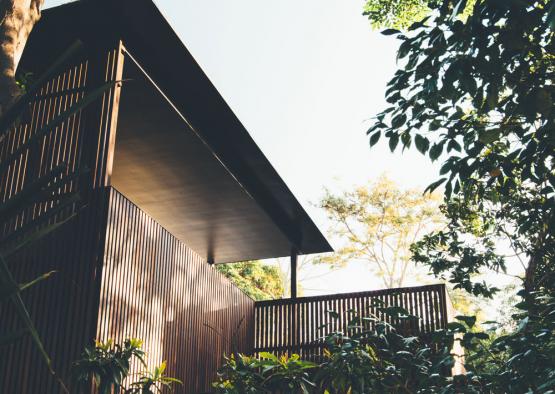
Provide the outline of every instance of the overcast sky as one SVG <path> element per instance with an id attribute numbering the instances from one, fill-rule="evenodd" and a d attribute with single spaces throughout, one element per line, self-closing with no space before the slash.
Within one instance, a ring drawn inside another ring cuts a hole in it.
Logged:
<path id="1" fill-rule="evenodd" d="M 329 225 L 323 213 L 309 203 L 318 201 L 324 187 L 338 191 L 373 179 L 386 172 L 403 187 L 424 187 L 437 178 L 437 168 L 415 152 L 391 154 L 383 141 L 370 151 L 365 133 L 369 125 L 368 121 L 385 107 L 383 96 L 386 84 L 395 71 L 396 40 L 373 31 L 362 13 L 363 2 L 356 0 L 233 0 L 155 0 L 157 4 L 190 51 L 296 196 L 324 232 Z M 327 292 L 369 290 L 378 286 L 365 267 L 356 265 L 306 284 L 306 294 L 317 294 Z M 48 7 L 65 1 L 46 1 Z"/>

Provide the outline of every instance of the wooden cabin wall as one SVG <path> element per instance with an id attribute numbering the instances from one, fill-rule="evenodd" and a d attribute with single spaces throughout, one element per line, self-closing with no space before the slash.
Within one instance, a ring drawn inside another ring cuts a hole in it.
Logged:
<path id="1" fill-rule="evenodd" d="M 68 383 L 71 363 L 77 359 L 86 345 L 90 345 L 95 336 L 96 320 L 98 308 L 99 278 L 103 254 L 103 246 L 106 215 L 105 192 L 101 190 L 92 195 L 90 204 L 75 217 L 53 233 L 19 254 L 9 261 L 9 266 L 15 276 L 21 283 L 25 283 L 46 272 L 56 271 L 51 277 L 22 293 L 22 297 L 28 309 L 53 364 L 53 368 L 64 381 Z M 0 393 L 27 394 L 37 394 L 62 393 L 61 387 L 48 371 L 34 343 L 28 337 L 10 346 L 2 348 L 0 355 Z M 11 303 L 3 302 L 0 306 L 0 333 L 12 332 L 23 327 L 20 318 L 16 316 Z"/>
<path id="2" fill-rule="evenodd" d="M 248 352 L 252 349 L 254 302 L 199 256 L 116 190 L 110 189 L 105 261 L 103 269 L 98 328 L 98 338 L 105 340 L 110 338 L 120 342 L 130 337 L 143 338 L 150 368 L 167 360 L 167 375 L 181 379 L 185 384 L 176 387 L 175 393 L 198 393 L 207 392 L 224 355 L 235 349 L 241 352 Z"/>
<path id="3" fill-rule="evenodd" d="M 56 370 L 62 379 L 67 380 L 71 362 L 77 358 L 84 346 L 93 339 L 98 298 L 98 281 L 96 276 L 102 254 L 101 242 L 106 214 L 102 210 L 102 197 L 88 192 L 89 205 L 55 232 L 8 260 L 9 269 L 21 284 L 52 270 L 57 271 L 49 279 L 25 291 L 22 296 Z M 0 174 L 0 201 L 7 202 L 16 197 L 25 186 L 47 175 L 58 166 L 66 167 L 55 180 L 72 179 L 56 191 L 59 195 L 74 193 L 80 186 L 78 181 L 71 177 L 82 167 L 85 115 L 81 111 L 46 133 L 40 132 L 48 123 L 83 98 L 91 74 L 90 62 L 81 56 L 43 84 L 26 109 L 19 124 L 12 128 L 0 143 L 0 162 L 3 169 Z M 28 337 L 0 351 L 0 393 L 61 393 L 60 386 L 49 373 L 34 344 Z M 30 203 L 21 211 L 15 213 L 0 223 L 0 237 L 4 244 L 14 237 L 31 222 L 36 223 L 58 205 L 54 198 L 47 202 Z M 21 320 L 14 313 L 11 303 L 3 302 L 0 306 L 0 333 L 5 334 L 22 328 Z M 59 215 L 68 215 L 76 212 L 77 204 L 64 209 Z M 24 150 L 23 145 L 34 137 L 36 141 Z"/>
<path id="4" fill-rule="evenodd" d="M 73 57 L 77 57 L 54 76 L 44 83 L 21 117 L 21 121 L 0 140 L 0 202 L 6 202 L 14 197 L 27 185 L 45 176 L 58 167 L 64 167 L 62 172 L 55 181 L 68 180 L 57 192 L 61 195 L 79 191 L 82 203 L 86 204 L 90 193 L 95 189 L 105 187 L 111 167 L 119 97 L 121 86 L 115 82 L 121 80 L 123 61 L 120 42 L 109 49 L 92 50 L 84 48 Z M 0 223 L 0 238 L 4 239 L 18 229 L 56 207 L 56 200 L 31 204 L 22 213 Z M 82 100 L 87 90 L 91 91 L 107 83 L 113 83 L 105 93 L 84 109 L 71 116 L 61 124 L 53 128 L 45 127 L 58 116 Z M 40 58 L 34 61 L 26 59 L 27 63 L 36 64 L 37 69 L 43 69 L 49 65 L 40 64 Z M 30 146 L 24 147 L 25 143 L 35 140 Z M 34 78 L 42 77 L 39 72 Z"/>
<path id="5" fill-rule="evenodd" d="M 78 191 L 85 208 L 70 208 L 78 215 L 31 248 L 12 258 L 9 263 L 16 279 L 24 282 L 50 270 L 58 271 L 51 278 L 25 292 L 24 298 L 58 375 L 67 383 L 71 364 L 95 338 L 122 341 L 127 337 L 143 338 L 151 366 L 167 360 L 169 374 L 185 382 L 176 392 L 199 393 L 208 390 L 224 354 L 233 350 L 232 343 L 243 353 L 252 349 L 254 302 L 146 214 L 109 186 L 117 123 L 120 86 L 116 83 L 96 102 L 37 140 L 30 148 L 19 152 L 18 148 L 50 121 L 95 87 L 121 79 L 123 61 L 121 42 L 109 49 L 87 50 L 83 56 L 45 83 L 19 124 L 0 143 L 0 164 L 15 155 L 17 160 L 0 174 L 0 201 L 5 202 L 17 195 L 25 185 L 45 175 L 56 166 L 66 166 L 60 178 L 70 177 L 80 169 L 88 168 L 88 175 L 69 182 L 58 190 L 60 194 Z M 35 394 L 61 393 L 60 387 L 48 371 L 32 343 L 26 339 L 0 352 L 0 393 Z M 29 222 L 38 218 L 57 205 L 53 202 L 32 204 L 21 213 L 0 224 L 0 238 L 5 239 Z M 0 335 L 22 326 L 8 304 L 0 305 Z"/>

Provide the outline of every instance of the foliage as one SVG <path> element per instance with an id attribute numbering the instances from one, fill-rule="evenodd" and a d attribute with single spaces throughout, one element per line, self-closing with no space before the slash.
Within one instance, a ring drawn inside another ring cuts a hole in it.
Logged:
<path id="1" fill-rule="evenodd" d="M 548 393 L 555 389 L 555 297 L 553 290 L 540 289 L 526 296 L 524 301 L 516 305 L 521 311 L 514 317 L 518 323 L 516 330 L 498 337 L 486 346 L 474 347 L 466 364 L 473 371 L 477 374 L 481 374 L 485 387 L 492 393 L 500 392 L 515 393 L 529 392 L 540 393 Z"/>
<path id="2" fill-rule="evenodd" d="M 166 376 L 165 377 L 166 363 L 165 361 L 159 366 L 154 368 L 152 372 L 143 373 L 137 382 L 131 383 L 130 388 L 126 390 L 126 394 L 151 394 L 162 393 L 163 389 L 172 390 L 172 384 L 183 384 L 180 380 Z"/>
<path id="3" fill-rule="evenodd" d="M 279 357 L 271 353 L 261 352 L 260 358 L 238 354 L 225 358 L 225 362 L 218 374 L 219 380 L 212 385 L 218 393 L 227 394 L 270 393 L 278 391 L 290 393 L 310 393 L 314 384 L 309 379 L 309 371 L 317 365 L 313 363 L 301 360 L 299 356 L 295 354 L 290 356 L 284 355 Z"/>
<path id="4" fill-rule="evenodd" d="M 240 263 L 220 264 L 216 265 L 217 270 L 228 278 L 246 294 L 255 300 L 261 300 L 281 298 L 284 291 L 284 284 L 278 267 L 265 264 L 258 261 L 249 261 Z"/>
<path id="5" fill-rule="evenodd" d="M 433 337 L 428 342 L 416 337 L 409 337 L 399 334 L 393 326 L 374 317 L 361 317 L 354 315 L 351 320 L 348 332 L 334 332 L 324 338 L 325 347 L 323 360 L 316 364 L 310 363 L 303 368 L 295 368 L 296 382 L 301 380 L 307 384 L 305 388 L 289 386 L 284 392 L 293 393 L 349 393 L 353 394 L 374 393 L 440 393 L 479 392 L 478 388 L 479 382 L 471 377 L 451 376 L 449 372 L 455 361 L 450 353 L 456 335 L 471 343 L 478 342 L 487 336 L 472 332 L 472 318 L 461 316 L 460 321 L 448 329 L 435 332 Z M 281 368 L 282 360 L 288 360 L 286 356 L 279 357 L 266 353 L 261 353 L 261 360 L 243 355 L 228 357 L 219 374 L 219 381 L 214 384 L 219 393 L 270 393 L 283 388 L 283 384 L 290 381 L 285 374 L 275 375 L 271 371 Z M 415 319 L 399 306 L 380 309 L 392 317 L 402 320 Z M 300 362 L 298 356 L 294 355 L 289 360 L 294 359 L 296 364 Z"/>
<path id="6" fill-rule="evenodd" d="M 448 373 L 453 364 L 453 359 L 450 353 L 453 337 L 446 331 L 437 332 L 436 350 L 417 337 L 407 337 L 399 334 L 387 323 L 377 321 L 371 329 L 346 335 L 339 333 L 332 334 L 325 339 L 328 346 L 327 357 L 316 377 L 320 386 L 332 393 L 350 392 L 356 394 L 372 392 L 389 393 L 434 393 L 453 387 L 453 380 Z"/>
<path id="7" fill-rule="evenodd" d="M 382 280 L 386 288 L 402 287 L 407 277 L 415 273 L 414 263 L 410 261 L 410 245 L 424 235 L 425 232 L 438 228 L 442 221 L 442 216 L 438 213 L 439 199 L 436 195 L 422 195 L 420 191 L 399 189 L 397 185 L 383 175 L 376 183 L 337 195 L 332 194 L 328 191 L 319 204 L 327 213 L 333 224 L 332 233 L 344 240 L 344 244 L 335 254 L 322 258 L 321 262 L 333 265 L 341 265 L 354 260 L 365 261 Z"/>
<path id="8" fill-rule="evenodd" d="M 545 283 L 549 277 L 548 266 L 554 255 L 553 218 L 555 176 L 552 171 L 554 145 L 552 100 L 553 52 L 553 34 L 550 27 L 549 7 L 543 2 L 477 2 L 470 17 L 463 21 L 458 16 L 465 3 L 461 1 L 433 19 L 415 23 L 406 34 L 394 33 L 401 41 L 399 57 L 404 63 L 389 84 L 386 94 L 390 107 L 377 116 L 377 122 L 369 131 L 371 143 L 375 144 L 382 134 L 388 138 L 391 149 L 395 150 L 399 143 L 406 149 L 414 144 L 419 151 L 436 161 L 444 151 L 447 155 L 441 170 L 442 178 L 429 189 L 445 184 L 446 202 L 444 213 L 449 219 L 447 229 L 428 236 L 413 248 L 415 259 L 430 266 L 437 275 L 449 275 L 450 280 L 469 292 L 491 296 L 496 289 L 483 283 L 473 283 L 472 276 L 484 268 L 503 271 L 506 259 L 495 251 L 500 239 L 505 238 L 519 257 L 528 257 L 526 278 L 529 285 Z"/>
<path id="9" fill-rule="evenodd" d="M 447 219 L 447 228 L 428 235 L 412 246 L 414 260 L 430 267 L 437 276 L 447 279 L 457 287 L 475 295 L 491 297 L 498 291 L 494 283 L 476 280 L 478 273 L 504 271 L 508 260 L 500 245 L 509 245 L 516 260 L 522 264 L 524 275 L 517 307 L 522 311 L 513 315 L 515 329 L 477 347 L 472 341 L 464 341 L 468 351 L 467 366 L 472 377 L 481 383 L 481 392 L 534 393 L 552 392 L 555 386 L 553 306 L 555 241 L 555 174 L 553 170 L 555 159 L 554 63 L 555 37 L 553 31 L 555 11 L 555 2 L 544 0 L 475 1 L 469 16 L 462 13 L 470 3 L 463 1 L 443 1 L 440 7 L 428 17 L 411 25 L 405 33 L 390 28 L 383 33 L 401 40 L 398 55 L 400 67 L 388 85 L 385 97 L 391 106 L 378 115 L 375 123 L 368 131 L 371 146 L 386 136 L 392 152 L 400 146 L 406 149 L 412 146 L 432 160 L 442 159 L 441 179 L 429 186 L 428 191 L 443 185 L 445 192 L 443 211 Z"/>
<path id="10" fill-rule="evenodd" d="M 415 337 L 402 335 L 395 327 L 373 316 L 361 317 L 354 315 L 349 324 L 347 332 L 333 332 L 324 338 L 324 359 L 316 364 L 310 363 L 304 368 L 293 369 L 296 380 L 302 379 L 306 384 L 307 391 L 290 386 L 285 392 L 300 393 L 349 393 L 353 394 L 374 393 L 549 393 L 555 386 L 555 302 L 555 297 L 542 291 L 535 294 L 532 304 L 524 302 L 517 306 L 521 309 L 519 328 L 515 332 L 495 337 L 480 331 L 474 316 L 458 316 L 444 329 L 433 332 L 431 336 Z M 279 368 L 287 357 L 278 358 L 268 353 L 261 353 L 262 359 L 241 355 L 232 356 L 227 359 L 219 374 L 219 381 L 213 384 L 219 393 L 231 394 L 244 393 L 270 393 L 282 388 L 291 375 L 268 372 Z M 465 349 L 464 365 L 467 372 L 463 375 L 452 375 L 451 370 L 455 362 L 452 352 L 455 343 L 460 343 Z M 397 307 L 384 307 L 379 310 L 399 321 L 414 319 L 407 311 Z M 296 355 L 288 360 L 303 364 Z M 338 318 L 332 311 L 331 316 Z"/>
<path id="11" fill-rule="evenodd" d="M 72 379 L 78 391 L 86 393 L 90 392 L 91 387 L 96 387 L 98 394 L 107 394 L 120 389 L 125 379 L 129 373 L 130 363 L 133 358 L 137 358 L 142 364 L 146 366 L 144 359 L 145 352 L 141 349 L 142 341 L 138 339 L 126 339 L 123 345 L 116 344 L 111 340 L 104 342 L 96 342 L 95 346 L 91 347 L 86 347 L 79 360 L 74 363 L 72 367 Z"/>
<path id="12" fill-rule="evenodd" d="M 364 8 L 363 15 L 367 16 L 374 28 L 382 28 L 386 27 L 404 30 L 415 22 L 419 21 L 433 13 L 433 11 L 439 7 L 442 2 L 441 0 L 367 0 Z M 461 14 L 466 17 L 471 13 L 475 0 L 469 0 Z"/>
<path id="13" fill-rule="evenodd" d="M 413 21 L 422 19 L 431 12 L 429 4 L 437 1 L 421 0 L 368 0 L 365 5 L 363 14 L 368 16 L 374 28 L 392 27 L 400 29 L 408 27 Z"/>

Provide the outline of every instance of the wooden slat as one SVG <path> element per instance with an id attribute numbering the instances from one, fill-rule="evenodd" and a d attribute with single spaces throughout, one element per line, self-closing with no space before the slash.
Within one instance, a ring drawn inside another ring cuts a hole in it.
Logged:
<path id="1" fill-rule="evenodd" d="M 53 270 L 57 271 L 50 279 L 35 286 L 23 293 L 23 298 L 37 329 L 52 360 L 54 369 L 65 381 L 69 381 L 69 369 L 71 364 L 95 336 L 95 328 L 93 322 L 97 309 L 95 301 L 101 257 L 98 252 L 102 249 L 102 240 L 97 236 L 103 232 L 105 208 L 104 195 L 99 192 L 92 196 L 89 205 L 85 208 L 73 219 L 29 249 L 14 256 L 10 263 L 13 274 L 21 282 L 28 281 L 41 274 Z M 48 372 L 34 344 L 27 338 L 5 349 L 0 365 L 0 393 L 61 393 L 60 387 Z M 10 303 L 1 303 L 0 307 L 1 333 L 22 327 L 21 321 L 15 314 Z"/>
<path id="2" fill-rule="evenodd" d="M 347 332 L 349 323 L 354 315 L 348 312 L 354 309 L 359 316 L 366 316 L 373 314 L 392 324 L 404 335 L 424 335 L 436 329 L 445 328 L 448 321 L 447 304 L 445 284 L 415 287 L 382 290 L 366 292 L 351 293 L 289 299 L 261 301 L 255 303 L 255 352 L 268 351 L 280 353 L 298 353 L 310 359 L 320 357 L 323 345 L 320 338 L 334 331 Z M 408 321 L 392 318 L 379 311 L 376 300 L 381 300 L 387 306 L 400 306 L 421 319 L 417 321 Z M 338 319 L 332 319 L 327 311 L 332 310 L 339 314 Z M 324 330 L 317 330 L 323 324 L 328 324 Z M 366 324 L 367 328 L 371 328 L 374 324 Z"/>
<path id="3" fill-rule="evenodd" d="M 92 176 L 69 181 L 59 189 L 65 193 L 79 191 L 85 208 L 73 219 L 31 249 L 13 256 L 10 266 L 17 280 L 24 282 L 52 269 L 59 271 L 54 277 L 25 292 L 24 300 L 53 360 L 55 370 L 68 382 L 70 365 L 95 338 L 121 340 L 132 336 L 144 339 L 150 366 L 168 360 L 168 374 L 181 379 L 186 383 L 175 392 L 194 393 L 208 390 L 225 353 L 230 353 L 232 340 L 237 343 L 237 350 L 248 353 L 252 350 L 254 331 L 254 303 L 214 269 L 137 207 L 118 193 L 108 188 L 115 140 L 119 86 L 113 86 L 96 102 L 51 131 L 20 153 L 0 175 L 0 202 L 5 202 L 16 196 L 29 183 L 35 181 L 63 162 L 67 167 L 59 178 L 65 178 L 86 166 Z M 0 144 L 0 163 L 4 163 L 50 120 L 83 98 L 86 91 L 102 84 L 120 79 L 122 70 L 121 42 L 89 50 L 90 59 L 79 59 L 45 83 L 29 106 L 19 125 L 10 130 Z M 27 339 L 4 350 L 0 362 L 0 393 L 57 393 L 61 390 L 42 362 L 33 344 Z M 31 220 L 38 219 L 55 206 L 51 201 L 31 205 L 0 223 L 0 239 L 11 236 Z M 8 303 L 0 304 L 0 334 L 20 328 L 21 324 Z M 217 333 L 207 327 L 205 323 L 213 327 Z"/>
<path id="4" fill-rule="evenodd" d="M 110 202 L 106 240 L 107 246 L 102 278 L 101 299 L 96 337 L 102 340 L 113 339 L 119 343 L 130 337 L 137 337 L 145 340 L 145 349 L 149 354 L 148 363 L 151 368 L 165 360 L 169 361 L 167 374 L 185 382 L 183 386 L 176 387 L 176 393 L 195 393 L 208 391 L 222 360 L 222 355 L 232 353 L 232 338 L 236 338 L 239 352 L 247 353 L 252 350 L 249 339 L 254 318 L 254 302 L 224 278 L 221 274 L 163 228 L 153 219 L 114 189 L 110 188 Z M 265 320 L 269 319 L 270 309 L 261 310 Z M 132 373 L 139 372 L 139 364 L 132 365 Z M 270 344 L 269 338 L 264 336 L 264 344 Z"/>

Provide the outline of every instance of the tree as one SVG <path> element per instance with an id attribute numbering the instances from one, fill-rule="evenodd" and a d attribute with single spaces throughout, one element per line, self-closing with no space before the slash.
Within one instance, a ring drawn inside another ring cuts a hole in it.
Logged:
<path id="1" fill-rule="evenodd" d="M 414 265 L 411 261 L 410 245 L 419 239 L 426 233 L 438 227 L 443 220 L 439 212 L 439 199 L 434 195 L 425 195 L 415 190 L 400 190 L 394 182 L 383 176 L 373 184 L 337 195 L 327 192 L 319 204 L 327 212 L 329 219 L 333 222 L 332 229 L 333 233 L 345 242 L 335 254 L 321 258 L 321 262 L 334 266 L 357 260 L 366 262 L 375 273 L 380 276 L 386 288 L 402 287 L 408 275 L 414 272 Z"/>
<path id="2" fill-rule="evenodd" d="M 0 3 L 0 114 L 4 113 L 7 107 L 9 107 L 22 93 L 16 81 L 16 70 L 28 38 L 36 22 L 40 19 L 41 11 L 44 0 L 2 0 Z"/>
<path id="3" fill-rule="evenodd" d="M 248 261 L 248 262 L 221 264 L 216 265 L 217 270 L 229 279 L 244 292 L 249 296 L 255 300 L 276 299 L 281 298 L 284 292 L 284 287 L 282 277 L 278 267 L 262 263 L 259 261 Z"/>
<path id="4" fill-rule="evenodd" d="M 438 1 L 420 0 L 368 0 L 365 5 L 363 14 L 367 16 L 375 28 L 391 27 L 401 29 L 407 27 L 415 21 L 420 20 L 431 12 L 432 3 L 436 3 Z"/>
<path id="5" fill-rule="evenodd" d="M 513 315 L 517 329 L 497 339 L 486 349 L 493 372 L 473 371 L 491 392 L 547 392 L 555 386 L 555 341 L 552 334 L 555 327 L 555 216 L 555 129 L 555 112 L 552 107 L 555 96 L 555 39 L 554 30 L 555 2 L 546 0 L 503 0 L 475 1 L 469 15 L 462 15 L 468 1 L 445 1 L 429 16 L 412 24 L 405 32 L 389 28 L 382 33 L 395 36 L 401 42 L 398 53 L 401 66 L 387 86 L 386 99 L 390 106 L 376 117 L 376 122 L 368 131 L 371 146 L 383 136 L 387 138 L 392 152 L 400 145 L 404 149 L 412 146 L 432 160 L 444 160 L 439 179 L 427 188 L 431 191 L 443 185 L 445 193 L 444 212 L 447 219 L 446 228 L 428 235 L 412 246 L 414 260 L 430 267 L 436 275 L 473 294 L 491 297 L 498 290 L 493 283 L 474 280 L 476 274 L 487 271 L 499 272 L 505 270 L 507 257 L 498 245 L 505 242 L 513 251 L 514 258 L 520 260 L 524 271 L 517 314 Z M 507 356 L 501 360 L 494 355 L 501 353 Z"/>
<path id="6" fill-rule="evenodd" d="M 448 229 L 427 237 L 414 248 L 416 259 L 429 263 L 436 273 L 451 271 L 453 279 L 466 289 L 479 293 L 491 294 L 487 287 L 469 282 L 470 275 L 482 267 L 504 269 L 505 259 L 494 250 L 499 238 L 505 238 L 519 257 L 528 256 L 526 275 L 527 288 L 531 289 L 546 281 L 545 270 L 553 254 L 553 217 L 555 176 L 552 171 L 554 147 L 553 130 L 555 115 L 552 106 L 555 90 L 552 84 L 554 72 L 553 59 L 554 40 L 550 25 L 550 13 L 546 2 L 514 1 L 501 6 L 499 2 L 477 2 L 470 18 L 462 19 L 458 17 L 465 4 L 461 0 L 455 8 L 447 1 L 449 12 L 443 12 L 430 23 L 426 20 L 416 23 L 404 34 L 390 29 L 402 41 L 398 56 L 405 62 L 389 84 L 386 94 L 391 107 L 377 116 L 377 122 L 369 131 L 371 144 L 375 144 L 382 134 L 388 138 L 391 149 L 395 150 L 399 143 L 408 149 L 413 143 L 420 152 L 436 161 L 444 151 L 447 155 L 441 170 L 443 177 L 431 186 L 430 190 L 445 184 L 446 203 L 445 214 L 450 219 Z"/>
<path id="7" fill-rule="evenodd" d="M 367 16 L 374 28 L 382 28 L 386 27 L 398 29 L 406 29 L 414 23 L 420 21 L 431 14 L 443 4 L 442 0 L 368 0 L 364 7 L 363 15 Z M 465 17 L 471 13 L 476 0 L 467 0 L 461 15 Z M 448 3 L 445 3 L 444 7 L 448 7 Z"/>

